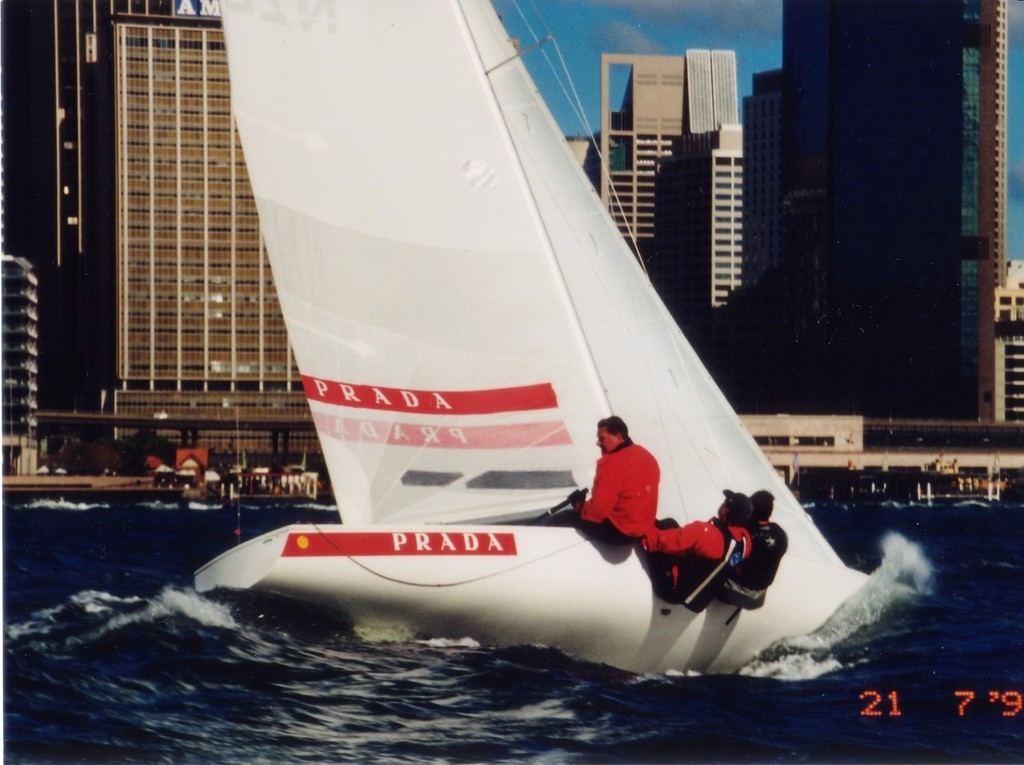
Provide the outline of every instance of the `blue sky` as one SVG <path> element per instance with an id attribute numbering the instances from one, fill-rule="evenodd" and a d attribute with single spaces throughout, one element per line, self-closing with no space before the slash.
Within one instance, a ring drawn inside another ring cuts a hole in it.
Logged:
<path id="1" fill-rule="evenodd" d="M 519 38 L 525 48 L 530 41 L 554 34 L 558 48 L 548 43 L 544 47 L 550 57 L 563 56 L 591 129 L 599 127 L 601 53 L 626 53 L 683 55 L 688 48 L 716 48 L 736 51 L 741 99 L 750 93 L 753 73 L 781 67 L 781 0 L 519 0 L 526 22 L 511 0 L 496 0 L 495 4 L 510 32 Z M 1024 86 L 1024 0 L 1008 0 L 1009 20 L 1008 83 L 1008 199 L 1007 250 L 1010 257 L 1024 261 Z M 584 134 L 586 130 L 577 119 L 555 80 L 543 73 L 547 66 L 541 53 L 527 54 L 527 64 L 551 109 L 566 134 Z"/>

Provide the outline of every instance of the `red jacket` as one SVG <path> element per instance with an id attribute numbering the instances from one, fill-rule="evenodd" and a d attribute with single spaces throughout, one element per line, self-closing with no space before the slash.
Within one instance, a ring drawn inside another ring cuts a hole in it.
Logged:
<path id="1" fill-rule="evenodd" d="M 627 536 L 642 537 L 652 528 L 656 517 L 660 476 L 660 469 L 656 460 L 648 451 L 639 445 L 628 442 L 628 444 L 598 458 L 591 497 L 580 506 L 580 516 L 585 520 L 599 523 L 607 519 L 620 531 Z"/>
<path id="2" fill-rule="evenodd" d="M 681 527 L 670 529 L 651 528 L 645 536 L 644 545 L 650 552 L 661 552 L 678 555 L 691 554 L 710 559 L 721 559 L 725 553 L 725 543 L 721 531 L 709 521 L 694 521 Z M 746 529 L 738 526 L 729 526 L 728 530 L 735 540 L 745 542 L 744 559 L 749 556 L 752 547 L 750 534 Z"/>

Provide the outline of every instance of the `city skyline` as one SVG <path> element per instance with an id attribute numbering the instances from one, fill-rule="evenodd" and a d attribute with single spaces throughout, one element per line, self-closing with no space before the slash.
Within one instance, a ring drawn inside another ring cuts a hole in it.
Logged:
<path id="1" fill-rule="evenodd" d="M 661 0 L 551 0 L 544 5 L 543 20 L 536 16 L 524 20 L 513 0 L 495 0 L 495 5 L 511 35 L 517 36 L 525 49 L 535 40 L 554 35 L 559 46 L 555 52 L 550 45 L 541 46 L 553 62 L 563 56 L 572 81 L 571 88 L 579 95 L 585 119 L 578 118 L 561 84 L 553 78 L 543 52 L 527 53 L 525 61 L 560 126 L 567 135 L 580 135 L 600 129 L 600 57 L 602 53 L 684 55 L 687 48 L 716 48 L 736 51 L 740 101 L 751 93 L 753 74 L 781 67 L 781 0 L 684 0 L 678 3 Z M 1008 61 L 1007 254 L 1012 260 L 1024 260 L 1024 129 L 1024 93 L 1012 85 L 1024 81 L 1024 1 L 1010 0 L 1008 7 Z M 0 227 L 0 247 L 7 253 L 7 237 Z"/>
<path id="2" fill-rule="evenodd" d="M 545 54 L 535 51 L 525 54 L 526 64 L 560 126 L 567 135 L 580 135 L 600 129 L 600 54 L 682 55 L 692 47 L 736 50 L 740 101 L 751 93 L 753 74 L 782 67 L 782 0 L 685 0 L 676 3 L 663 0 L 551 0 L 542 7 L 543 20 L 535 15 L 524 19 L 513 0 L 494 0 L 509 33 L 519 38 L 522 48 L 529 49 L 533 40 L 555 35 L 557 51 L 548 43 L 540 46 L 557 68 L 559 55 L 563 57 L 583 109 L 588 127 L 577 117 L 561 86 L 551 73 Z M 1024 1 L 1010 0 L 1008 4 L 1008 58 L 1007 255 L 1012 260 L 1024 260 L 1024 129 L 1024 93 L 1012 85 L 1024 81 Z"/>
<path id="3" fill-rule="evenodd" d="M 258 341 L 259 356 L 241 346 L 241 337 L 263 331 L 265 324 L 244 311 L 274 301 L 267 274 L 246 275 L 236 269 L 242 264 L 231 260 L 240 230 L 231 217 L 244 212 L 243 218 L 251 224 L 255 219 L 250 202 L 236 198 L 233 189 L 245 186 L 243 174 L 234 179 L 223 176 L 225 167 L 234 167 L 241 174 L 240 155 L 228 148 L 226 72 L 222 61 L 223 43 L 216 38 L 214 18 L 175 20 L 186 28 L 211 30 L 209 39 L 194 40 L 183 32 L 172 31 L 165 19 L 174 18 L 175 8 L 168 0 L 155 0 L 146 5 L 148 22 L 141 26 L 137 10 L 126 10 L 122 23 L 101 21 L 85 39 L 92 44 L 79 48 L 81 24 L 60 24 L 58 46 L 60 67 L 71 67 L 56 80 L 63 105 L 58 127 L 61 156 L 58 166 L 59 212 L 60 232 L 55 253 L 60 279 L 40 280 L 47 285 L 57 284 L 67 292 L 60 301 L 50 301 L 75 319 L 66 322 L 56 313 L 46 315 L 59 331 L 40 336 L 60 336 L 68 347 L 52 352 L 47 363 L 60 364 L 72 353 L 86 356 L 91 365 L 75 364 L 73 368 L 80 371 L 82 384 L 73 393 L 75 405 L 90 406 L 97 400 L 110 402 L 109 392 L 117 388 L 113 407 L 119 411 L 130 395 L 137 397 L 145 410 L 157 410 L 153 398 L 163 403 L 167 390 L 181 395 L 188 406 L 197 406 L 193 393 L 252 393 L 283 385 L 297 395 L 298 380 L 266 355 L 264 340 Z M 924 145 L 938 167 L 938 158 L 948 159 L 948 148 L 960 144 L 959 119 L 949 130 L 950 121 L 919 123 L 920 114 L 932 114 L 932 89 L 919 86 L 898 103 L 916 102 L 917 108 L 877 127 L 873 135 L 887 135 L 892 127 L 916 126 L 900 136 L 897 146 Z M 959 110 L 957 71 L 960 67 L 959 49 L 952 50 L 956 56 L 950 60 L 949 39 L 956 39 L 956 31 L 944 32 L 945 27 L 931 23 L 934 6 L 897 0 L 896 12 L 914 20 L 903 36 L 920 38 L 921 45 L 929 39 L 934 54 L 921 54 L 924 47 L 916 46 L 917 55 L 932 55 L 944 63 L 946 89 L 943 103 L 956 103 Z M 912 242 L 905 250 L 919 259 L 911 270 L 900 278 L 916 280 L 926 277 L 938 279 L 947 293 L 946 287 L 958 283 L 968 285 L 959 290 L 965 295 L 974 282 L 960 272 L 950 273 L 946 267 L 951 258 L 928 260 L 925 252 L 952 254 L 959 262 L 963 241 L 951 248 L 947 239 L 933 240 L 923 246 Z M 52 108 L 38 96 L 39 88 L 11 87 L 7 96 L 21 95 L 23 103 L 31 104 L 32 119 L 10 120 L 7 125 L 8 162 L 16 166 L 23 156 L 12 150 L 20 145 L 11 136 L 24 134 L 30 125 L 47 123 L 52 117 Z M 731 49 L 713 47 L 715 39 L 724 39 L 723 25 L 701 27 L 700 39 L 672 39 L 672 44 L 703 55 L 710 50 L 725 50 L 732 57 Z M 587 16 L 577 14 L 571 26 L 583 51 L 588 40 L 602 50 L 626 45 L 602 35 L 597 26 L 587 26 Z M 519 32 L 506 8 L 511 33 L 519 39 L 525 58 L 535 61 L 551 55 L 554 46 L 547 44 L 540 55 L 528 41 L 544 37 L 548 28 Z M 6 216 L 10 225 L 16 211 L 26 207 L 25 219 L 38 217 L 40 205 L 30 203 L 34 195 L 8 185 Z M 26 229 L 34 240 L 13 243 L 19 249 L 43 253 L 50 252 L 49 242 L 36 236 L 46 225 L 9 226 L 7 245 L 12 245 L 13 233 Z M 770 19 L 765 17 L 759 27 L 744 27 L 755 44 L 749 50 L 771 51 Z M 17 71 L 17 65 L 28 66 L 31 71 L 38 61 L 41 78 L 45 56 L 29 53 L 7 58 L 8 76 Z M 747 90 L 747 75 L 753 70 L 768 73 L 778 70 L 776 61 L 751 65 L 748 58 L 732 88 Z M 545 9 L 587 8 L 596 14 L 589 19 L 608 19 L 614 8 L 593 1 L 572 6 L 557 3 Z M 51 37 L 44 15 L 33 13 L 38 44 L 29 50 L 44 52 Z M 120 344 L 115 348 L 94 342 L 82 328 L 87 325 L 113 338 L 115 323 Z M 889 89 L 888 81 L 863 79 L 869 85 L 857 91 L 881 99 Z M 965 209 L 959 196 L 927 219 L 945 220 L 949 212 L 959 210 L 958 219 L 962 218 Z M 936 187 L 948 188 L 940 182 L 907 196 L 916 200 L 932 200 Z M 944 23 L 953 27 L 961 0 L 945 4 Z M 259 292 L 255 301 L 236 287 L 265 283 L 266 293 Z M 876 195 L 861 190 L 847 198 L 857 202 L 851 207 L 860 208 Z M 731 22 L 724 26 L 737 30 L 739 22 L 733 23 L 729 11 L 738 7 L 725 3 L 717 19 Z M 909 180 L 918 177 L 928 163 L 905 165 L 904 176 Z M 233 376 L 270 373 L 287 375 L 287 379 L 244 379 Z M 67 261 L 75 268 L 62 268 L 63 252 L 85 254 L 80 261 Z M 692 27 L 700 6 L 696 1 L 684 3 Z M 787 53 L 803 39 L 790 28 L 786 39 Z M 884 145 L 859 163 L 865 168 L 886 152 Z M 885 243 L 878 247 L 862 249 L 863 253 L 886 259 Z M 624 83 L 620 80 L 608 103 L 621 103 Z M 72 384 L 51 373 L 47 378 L 62 386 L 61 396 Z M 619 25 L 613 28 L 620 40 L 631 37 L 631 31 Z M 906 71 L 918 73 L 926 69 L 905 58 Z M 959 163 L 953 162 L 943 178 L 957 178 Z M 844 124 L 852 127 L 861 123 L 855 113 L 848 113 Z M 114 178 L 119 178 L 117 202 L 110 210 Z M 235 402 L 216 396 L 211 396 L 211 403 L 223 407 Z M 20 84 L 39 78 L 4 78 L 7 85 Z M 422 89 L 442 99 L 445 90 L 431 86 Z M 88 156 L 89 161 L 79 165 L 77 176 L 69 162 Z M 117 263 L 106 258 L 92 257 L 109 251 L 118 253 Z M 635 3 L 628 6 L 627 13 L 640 14 L 645 7 Z M 117 128 L 118 151 L 114 153 L 111 125 Z M 206 51 L 202 66 L 195 61 L 196 51 Z M 725 122 L 734 123 L 740 120 L 735 108 Z M 805 71 L 830 72 L 831 68 L 812 66 Z M 126 112 L 110 113 L 109 106 L 119 104 Z M 128 0 L 121 0 L 117 7 L 136 9 Z M 805 36 L 812 43 L 818 36 L 812 28 Z M 105 168 L 116 159 L 120 162 L 111 174 Z M 91 100 L 82 101 L 74 94 L 91 93 Z M 248 235 L 238 239 L 256 243 L 257 235 Z M 583 92 L 584 110 L 589 110 L 589 96 Z M 103 221 L 118 221 L 117 232 Z M 931 303 L 916 294 L 915 304 Z M 1000 31 L 999 50 L 1004 50 L 1005 39 Z M 547 99 L 557 105 L 562 100 L 547 94 Z M 630 71 L 630 67 L 620 67 L 619 78 Z M 78 177 L 79 185 L 61 181 Z M 114 317 L 114 297 L 121 298 Z M 154 253 L 171 260 L 156 262 Z M 115 371 L 112 361 L 116 349 L 118 366 Z M 53 10 L 75 7 L 69 4 L 55 6 Z M 346 77 L 360 77 L 358 73 L 345 71 Z M 982 315 L 991 314 L 991 307 L 982 308 Z M 593 120 L 582 132 L 592 132 Z M 821 6 L 799 5 L 812 11 Z M 108 36 L 108 28 L 117 35 L 116 40 Z M 644 44 L 633 36 L 631 45 Z M 9 108 L 20 102 L 10 97 Z M 999 0 L 1001 9 L 1007 8 L 1006 0 Z M 997 257 L 1002 258 L 1004 250 L 1000 244 Z M 41 131 L 30 131 L 35 141 Z M 115 85 L 121 97 L 113 99 Z M 160 355 L 168 348 L 173 351 L 169 356 Z M 561 124 L 558 131 L 572 133 Z M 894 230 L 902 231 L 908 227 L 897 225 Z M 659 58 L 682 58 L 671 54 Z M 225 232 L 231 233 L 229 240 L 222 237 Z M 229 294 L 224 284 L 233 285 Z M 158 295 L 157 287 L 168 290 Z M 575 66 L 568 64 L 575 78 Z M 949 203 L 949 193 L 941 199 Z M 887 109 L 887 115 L 900 113 Z M 178 45 L 178 34 L 185 35 Z M 958 319 L 949 326 L 958 326 Z"/>

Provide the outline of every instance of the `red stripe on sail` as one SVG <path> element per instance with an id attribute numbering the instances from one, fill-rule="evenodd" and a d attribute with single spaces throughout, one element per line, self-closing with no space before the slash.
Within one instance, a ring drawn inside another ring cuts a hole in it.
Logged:
<path id="1" fill-rule="evenodd" d="M 558 402 L 553 386 L 549 383 L 485 390 L 447 391 L 417 390 L 347 383 L 306 376 L 302 376 L 306 397 L 313 401 L 344 407 L 441 415 L 473 415 L 557 408 Z"/>
<path id="2" fill-rule="evenodd" d="M 408 446 L 420 448 L 465 449 L 511 449 L 570 445 L 572 440 L 563 422 L 556 421 L 484 426 L 439 426 L 426 423 L 397 423 L 344 417 L 313 411 L 313 418 L 320 435 L 344 441 L 357 442 L 382 443 L 394 446 Z"/>
<path id="3" fill-rule="evenodd" d="M 350 532 L 290 533 L 281 557 L 374 556 L 515 556 L 517 552 L 515 534 L 505 532 L 457 532 L 394 531 L 390 532 Z"/>

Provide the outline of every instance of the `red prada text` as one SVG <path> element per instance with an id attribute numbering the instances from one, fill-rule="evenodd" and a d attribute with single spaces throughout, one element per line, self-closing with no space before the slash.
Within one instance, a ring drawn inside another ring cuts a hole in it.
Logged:
<path id="1" fill-rule="evenodd" d="M 358 532 L 294 533 L 290 534 L 282 554 L 286 557 L 319 556 L 421 556 L 425 555 L 512 556 L 517 554 L 515 534 L 504 532 L 381 531 L 377 532 Z"/>

